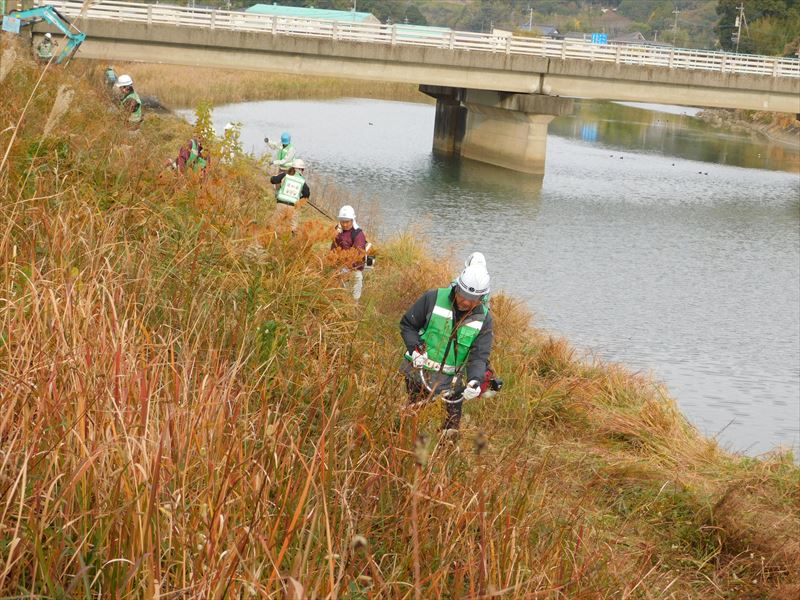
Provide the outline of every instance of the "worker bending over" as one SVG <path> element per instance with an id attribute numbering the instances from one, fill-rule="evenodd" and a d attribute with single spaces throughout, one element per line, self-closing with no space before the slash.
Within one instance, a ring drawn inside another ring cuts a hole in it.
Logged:
<path id="1" fill-rule="evenodd" d="M 172 163 L 172 167 L 184 174 L 188 169 L 194 172 L 202 172 L 204 173 L 210 162 L 210 157 L 202 141 L 197 138 L 191 138 L 180 148 L 178 156 Z"/>
<path id="2" fill-rule="evenodd" d="M 142 111 L 142 103 L 138 93 L 134 90 L 133 81 L 130 75 L 124 74 L 119 76 L 114 86 L 120 90 L 121 94 L 120 106 L 123 112 L 128 115 L 127 119 L 129 124 L 137 126 L 140 124 L 143 118 Z"/>

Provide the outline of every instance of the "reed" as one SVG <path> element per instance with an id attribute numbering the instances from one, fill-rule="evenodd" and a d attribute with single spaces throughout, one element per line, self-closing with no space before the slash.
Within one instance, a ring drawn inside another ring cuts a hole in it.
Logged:
<path id="1" fill-rule="evenodd" d="M 102 93 L 85 80 L 50 68 L 37 88 L 38 66 L 18 60 L 4 82 L 0 110 L 0 148 L 9 158 L 0 172 L 0 397 L 0 596 L 45 597 L 498 598 L 794 597 L 799 581 L 800 471 L 786 452 L 753 459 L 730 455 L 696 433 L 660 388 L 618 366 L 586 362 L 565 343 L 535 330 L 521 305 L 500 293 L 491 300 L 497 324 L 495 364 L 508 383 L 499 397 L 467 406 L 461 442 L 448 446 L 437 437 L 438 406 L 413 414 L 400 411 L 406 396 L 396 368 L 402 348 L 396 325 L 403 310 L 421 291 L 451 280 L 450 268 L 429 259 L 411 234 L 382 240 L 380 266 L 367 278 L 361 306 L 354 305 L 325 260 L 331 227 L 307 209 L 297 235 L 283 233 L 267 186 L 248 157 L 215 166 L 204 180 L 160 173 L 163 162 L 189 134 L 189 126 L 172 118 L 149 115 L 139 133 L 129 133 Z M 75 91 L 69 107 L 43 137 L 43 120 L 21 115 L 49 115 L 62 84 Z"/>
<path id="2" fill-rule="evenodd" d="M 315 77 L 305 75 L 231 70 L 220 70 L 174 65 L 134 63 L 119 63 L 114 65 L 118 74 L 126 73 L 132 76 L 140 93 L 156 97 L 168 108 L 194 108 L 202 99 L 215 105 L 262 100 L 307 99 L 326 99 L 346 97 L 370 98 L 410 102 L 433 103 L 433 99 L 419 92 L 417 85 L 387 82 L 379 82 L 345 78 Z M 100 82 L 105 65 L 95 61 L 79 61 L 77 67 Z"/>

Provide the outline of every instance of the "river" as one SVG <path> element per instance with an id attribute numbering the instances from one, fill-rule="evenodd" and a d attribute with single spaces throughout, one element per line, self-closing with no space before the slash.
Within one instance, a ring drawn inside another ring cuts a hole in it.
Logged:
<path id="1" fill-rule="evenodd" d="M 551 122 L 544 178 L 522 175 L 471 162 L 436 156 L 431 151 L 434 111 L 432 105 L 353 99 L 328 101 L 277 101 L 221 106 L 214 111 L 214 124 L 219 132 L 227 121 L 241 121 L 244 148 L 264 151 L 263 137 L 291 131 L 300 155 L 315 171 L 351 191 L 358 214 L 383 236 L 415 226 L 435 254 L 453 250 L 458 259 L 477 249 L 485 253 L 495 287 L 527 302 L 536 326 L 565 337 L 592 356 L 625 364 L 666 384 L 686 415 L 703 434 L 717 438 L 726 449 L 755 456 L 779 446 L 797 448 L 800 444 L 800 185 L 798 149 L 778 146 L 745 134 L 713 130 L 683 109 L 628 106 L 602 102 L 579 102 L 574 115 Z"/>

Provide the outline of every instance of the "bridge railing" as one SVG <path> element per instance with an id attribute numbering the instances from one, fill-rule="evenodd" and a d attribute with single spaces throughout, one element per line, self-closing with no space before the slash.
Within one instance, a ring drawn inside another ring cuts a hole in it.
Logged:
<path id="1" fill-rule="evenodd" d="M 690 70 L 800 78 L 800 59 L 640 45 L 600 45 L 578 40 L 560 40 L 514 36 L 496 36 L 489 34 L 459 31 L 413 30 L 402 26 L 286 17 L 243 12 L 182 7 L 104 0 L 90 6 L 85 16 L 89 18 L 178 25 L 183 26 L 258 32 L 380 44 L 424 46 L 455 50 L 527 55 L 556 58 Z M 76 17 L 81 13 L 82 2 L 66 0 L 36 0 L 37 4 L 52 4 L 66 16 Z"/>

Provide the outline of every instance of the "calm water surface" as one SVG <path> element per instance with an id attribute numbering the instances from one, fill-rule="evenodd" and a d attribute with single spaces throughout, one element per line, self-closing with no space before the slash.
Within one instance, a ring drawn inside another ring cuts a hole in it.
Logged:
<path id="1" fill-rule="evenodd" d="M 580 103 L 574 116 L 551 123 L 545 177 L 524 176 L 476 163 L 432 155 L 433 106 L 370 100 L 345 99 L 336 101 L 284 101 L 228 105 L 214 111 L 218 131 L 228 121 L 242 121 L 244 147 L 262 152 L 264 135 L 277 138 L 281 131 L 291 131 L 299 153 L 314 170 L 352 191 L 358 199 L 357 213 L 378 213 L 384 235 L 421 223 L 434 252 L 450 247 L 460 258 L 477 249 L 486 254 L 495 287 L 525 300 L 535 316 L 535 323 L 608 360 L 619 361 L 664 381 L 694 425 L 732 450 L 758 455 L 779 445 L 797 447 L 800 442 L 800 186 L 798 149 L 771 145 L 748 135 L 716 132 L 690 116 L 606 103 Z"/>

